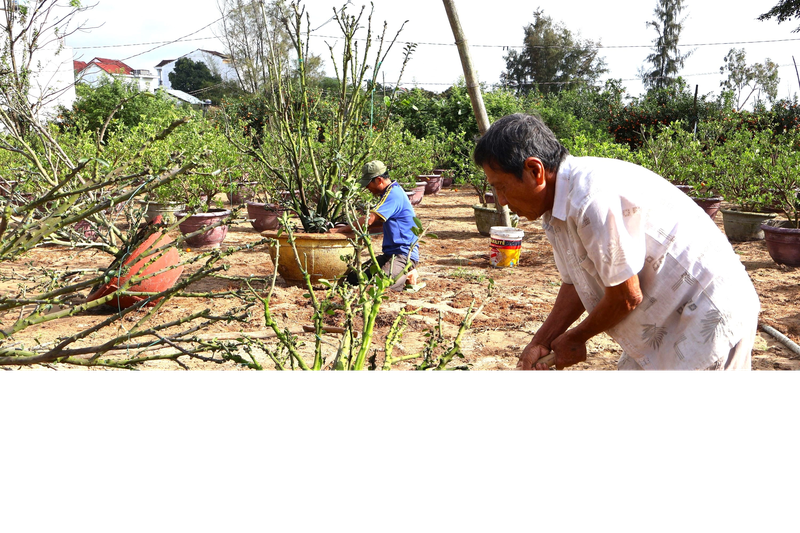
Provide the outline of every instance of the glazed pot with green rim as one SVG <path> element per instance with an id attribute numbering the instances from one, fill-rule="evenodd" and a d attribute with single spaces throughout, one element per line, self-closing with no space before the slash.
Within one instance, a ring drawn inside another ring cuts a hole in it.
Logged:
<path id="1" fill-rule="evenodd" d="M 355 233 L 308 233 L 294 232 L 295 244 L 302 267 L 301 271 L 288 240 L 287 232 L 269 231 L 262 232 L 263 236 L 274 240 L 277 244 L 271 242 L 268 250 L 274 266 L 277 258 L 277 266 L 278 274 L 289 284 L 302 284 L 304 280 L 302 269 L 309 273 L 313 284 L 317 285 L 320 279 L 332 281 L 348 272 L 349 265 L 348 261 L 355 253 L 355 248 L 351 240 L 355 237 Z"/>
<path id="2" fill-rule="evenodd" d="M 139 200 L 139 203 L 145 206 L 145 219 L 148 221 L 154 220 L 156 216 L 161 215 L 163 222 L 170 225 L 175 223 L 177 219 L 175 214 L 185 209 L 185 204 L 181 202 L 160 202 L 143 200 Z"/>
<path id="3" fill-rule="evenodd" d="M 800 229 L 796 228 L 788 221 L 773 220 L 761 225 L 761 228 L 764 232 L 766 245 L 771 258 L 778 264 L 794 267 L 800 266 Z"/>
<path id="4" fill-rule="evenodd" d="M 187 237 L 184 242 L 186 249 L 208 249 L 219 248 L 226 236 L 228 231 L 228 224 L 221 224 L 232 212 L 226 209 L 210 209 L 206 212 L 197 213 L 188 215 L 184 212 L 179 212 L 175 215 L 181 219 L 186 218 L 180 222 L 179 227 L 182 234 L 191 236 Z M 205 231 L 192 236 L 195 233 L 203 230 L 204 228 L 209 228 Z"/>
<path id="5" fill-rule="evenodd" d="M 485 206 L 477 204 L 473 206 L 476 224 L 478 231 L 481 235 L 490 236 L 491 227 L 496 226 L 503 226 L 502 214 L 497 211 L 494 204 L 488 204 Z M 510 213 L 512 227 L 517 227 L 519 220 L 518 214 Z"/>
<path id="6" fill-rule="evenodd" d="M 723 222 L 724 231 L 729 241 L 734 242 L 742 242 L 764 240 L 765 236 L 764 232 L 760 226 L 776 217 L 776 213 L 749 212 L 736 209 L 721 209 Z"/>

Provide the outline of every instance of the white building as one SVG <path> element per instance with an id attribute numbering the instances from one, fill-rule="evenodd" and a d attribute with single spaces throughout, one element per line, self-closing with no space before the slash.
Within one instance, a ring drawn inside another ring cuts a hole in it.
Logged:
<path id="1" fill-rule="evenodd" d="M 211 72 L 220 76 L 223 81 L 238 81 L 238 77 L 229 56 L 215 51 L 197 49 L 176 59 L 164 60 L 159 63 L 155 66 L 156 76 L 158 79 L 158 87 L 162 87 L 170 90 L 172 86 L 169 80 L 169 74 L 174 72 L 176 60 L 183 58 L 187 58 L 193 61 L 205 63 Z"/>
<path id="2" fill-rule="evenodd" d="M 134 69 L 121 61 L 97 57 L 88 62 L 74 61 L 75 78 L 77 82 L 82 82 L 94 87 L 112 79 L 118 79 L 126 84 L 134 84 L 141 92 L 155 92 L 158 88 L 155 76 L 145 69 Z"/>

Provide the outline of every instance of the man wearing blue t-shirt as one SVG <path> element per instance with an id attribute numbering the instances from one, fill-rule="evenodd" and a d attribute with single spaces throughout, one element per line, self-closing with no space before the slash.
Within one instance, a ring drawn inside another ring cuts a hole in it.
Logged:
<path id="1" fill-rule="evenodd" d="M 366 215 L 358 220 L 357 224 L 361 227 L 372 225 L 379 218 L 383 220 L 383 233 L 382 254 L 377 256 L 378 263 L 383 271 L 395 278 L 403 272 L 409 259 L 412 263 L 407 274 L 399 277 L 391 289 L 399 291 L 408 286 L 413 289 L 418 288 L 416 267 L 419 260 L 419 248 L 415 243 L 418 237 L 413 233 L 415 213 L 406 193 L 398 183 L 390 180 L 386 166 L 383 162 L 375 160 L 368 163 L 363 167 L 360 184 L 365 187 L 375 196 L 379 198 L 377 205 Z M 352 285 L 358 284 L 358 271 L 347 274 L 346 282 Z M 329 231 L 339 233 L 351 231 L 351 226 L 338 226 Z M 369 268 L 370 262 L 366 262 L 361 268 Z M 413 244 L 413 250 L 409 252 Z"/>

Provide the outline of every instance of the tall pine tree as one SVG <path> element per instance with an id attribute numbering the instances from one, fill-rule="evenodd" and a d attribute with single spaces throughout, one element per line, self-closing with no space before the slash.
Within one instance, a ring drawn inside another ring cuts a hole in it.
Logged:
<path id="1" fill-rule="evenodd" d="M 677 74 L 684 65 L 685 60 L 691 55 L 692 51 L 682 54 L 679 49 L 679 40 L 684 20 L 679 18 L 684 6 L 684 0 L 657 0 L 657 5 L 654 11 L 656 19 L 646 23 L 647 26 L 651 26 L 657 31 L 657 37 L 654 41 L 653 51 L 645 60 L 652 66 L 649 68 L 641 67 L 639 74 L 645 87 L 649 89 L 659 89 L 671 86 L 677 79 Z"/>
<path id="2" fill-rule="evenodd" d="M 534 22 L 526 26 L 522 51 L 511 50 L 504 58 L 507 70 L 501 74 L 501 79 L 504 83 L 515 86 L 518 94 L 525 94 L 532 90 L 537 90 L 543 93 L 556 93 L 564 89 L 572 88 L 579 84 L 594 84 L 607 70 L 604 58 L 598 56 L 600 43 L 582 39 L 575 35 L 560 22 L 554 22 L 551 17 L 545 15 L 540 8 L 534 12 Z"/>

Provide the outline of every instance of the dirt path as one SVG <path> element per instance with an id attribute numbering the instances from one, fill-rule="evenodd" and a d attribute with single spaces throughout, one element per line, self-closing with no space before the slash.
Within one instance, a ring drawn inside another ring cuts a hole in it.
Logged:
<path id="1" fill-rule="evenodd" d="M 495 280 L 494 296 L 477 319 L 463 344 L 466 361 L 473 370 L 505 370 L 514 368 L 519 353 L 548 314 L 559 288 L 559 277 L 553 262 L 551 250 L 539 223 L 522 220 L 519 227 L 525 231 L 519 266 L 495 270 L 489 266 L 489 239 L 477 233 L 472 207 L 476 197 L 471 190 L 446 189 L 436 196 L 426 196 L 416 212 L 437 238 L 427 238 L 423 244 L 420 270 L 427 287 L 418 293 L 390 293 L 379 318 L 377 346 L 381 346 L 388 327 L 401 309 L 409 307 L 419 308 L 421 312 L 409 318 L 409 325 L 398 353 L 415 353 L 423 344 L 428 328 L 436 324 L 441 310 L 445 333 L 453 334 L 470 303 L 475 300 L 479 306 L 486 296 L 487 277 Z M 779 267 L 770 258 L 762 241 L 734 245 L 755 284 L 762 301 L 761 320 L 800 343 L 800 269 Z M 105 266 L 107 259 L 103 254 L 43 246 L 16 263 L 1 266 L 3 274 L 15 271 L 18 278 L 32 279 L 31 269 L 44 265 L 57 270 Z M 792 370 L 800 368 L 800 359 L 768 335 L 760 333 L 753 356 L 753 369 L 758 370 Z M 308 324 L 310 313 L 301 288 L 286 286 L 280 280 L 270 308 L 287 325 Z M 47 342 L 101 320 L 103 316 L 81 315 L 27 330 L 16 340 Z M 259 248 L 236 253 L 230 257 L 228 276 L 267 275 L 273 266 L 266 250 Z M 600 335 L 589 344 L 589 360 L 576 366 L 574 370 L 614 370 L 621 350 L 608 336 Z M 236 305 L 235 301 L 185 298 L 176 298 L 162 313 L 161 320 L 177 317 L 189 310 L 212 306 L 216 309 Z M 253 242 L 261 237 L 243 220 L 230 229 L 225 245 Z M 210 332 L 240 331 L 263 332 L 263 318 L 256 313 L 245 327 L 215 324 Z M 235 281 L 207 280 L 192 289 L 198 292 L 227 290 L 235 287 Z M 188 362 L 189 369 L 239 369 L 233 362 L 222 365 Z M 175 363 L 151 363 L 149 367 L 161 369 L 179 368 Z M 379 350 L 375 356 L 379 365 L 384 357 Z M 0 315 L 3 324 L 14 317 Z M 395 368 L 406 369 L 414 367 L 409 363 Z"/>

